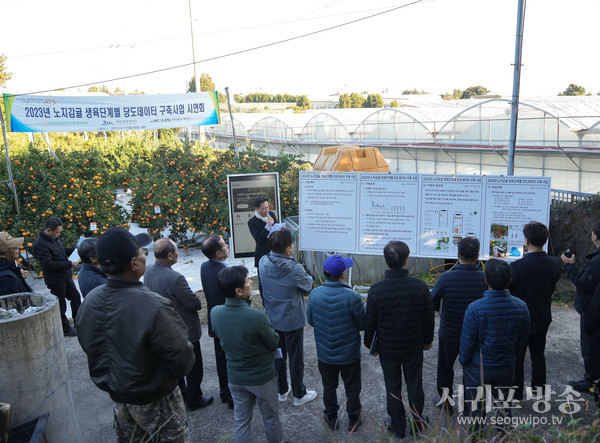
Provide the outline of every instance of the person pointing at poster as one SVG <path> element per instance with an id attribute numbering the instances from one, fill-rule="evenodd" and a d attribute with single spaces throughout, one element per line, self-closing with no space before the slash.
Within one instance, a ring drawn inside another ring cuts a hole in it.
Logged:
<path id="1" fill-rule="evenodd" d="M 264 197 L 259 197 L 254 200 L 255 211 L 255 215 L 248 221 L 248 225 L 250 232 L 256 243 L 255 251 L 254 255 L 255 259 L 255 266 L 258 270 L 259 266 L 259 262 L 262 257 L 270 252 L 268 241 L 268 236 L 272 227 L 277 221 L 275 213 L 269 210 L 270 208 L 268 200 Z M 263 290 L 259 271 L 258 275 L 259 285 L 259 290 L 262 299 Z"/>

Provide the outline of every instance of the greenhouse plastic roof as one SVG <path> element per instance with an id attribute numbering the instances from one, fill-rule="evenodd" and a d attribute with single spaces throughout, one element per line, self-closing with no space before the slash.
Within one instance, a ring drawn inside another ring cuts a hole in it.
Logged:
<path id="1" fill-rule="evenodd" d="M 370 123 L 380 113 L 399 113 L 423 125 L 429 132 L 438 131 L 445 125 L 452 121 L 460 120 L 462 114 L 468 113 L 472 119 L 471 111 L 476 111 L 479 107 L 479 114 L 485 114 L 485 119 L 506 119 L 510 109 L 510 98 L 495 98 L 490 100 L 480 99 L 441 101 L 410 101 L 402 102 L 400 107 L 386 108 L 319 109 L 301 113 L 234 113 L 234 120 L 248 131 L 252 131 L 262 125 L 272 125 L 272 118 L 292 130 L 294 134 L 300 134 L 314 118 L 337 120 L 349 133 L 353 133 L 364 123 Z M 520 99 L 520 110 L 530 108 L 557 119 L 571 131 L 584 131 L 600 126 L 600 97 L 588 96 L 574 97 L 526 98 Z M 230 124 L 229 114 L 223 113 L 221 126 Z"/>

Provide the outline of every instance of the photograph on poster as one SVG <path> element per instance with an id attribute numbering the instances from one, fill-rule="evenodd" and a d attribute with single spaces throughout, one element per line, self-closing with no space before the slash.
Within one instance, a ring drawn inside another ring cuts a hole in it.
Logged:
<path id="1" fill-rule="evenodd" d="M 251 174 L 227 175 L 228 185 L 229 204 L 230 216 L 230 223 L 232 234 L 232 239 L 233 255 L 235 258 L 246 257 L 253 257 L 255 249 L 255 242 L 248 228 L 248 222 L 255 214 L 254 200 L 258 197 L 264 197 L 268 199 L 270 211 L 274 212 L 280 221 L 279 189 L 277 173 L 267 173 L 263 174 Z"/>

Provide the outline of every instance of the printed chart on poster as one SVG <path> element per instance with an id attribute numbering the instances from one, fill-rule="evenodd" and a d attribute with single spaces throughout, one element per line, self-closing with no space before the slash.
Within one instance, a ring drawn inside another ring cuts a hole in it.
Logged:
<path id="1" fill-rule="evenodd" d="M 413 234 L 417 231 L 418 208 L 419 178 L 418 174 L 360 174 L 359 193 L 359 252 L 378 254 L 390 240 L 399 240 L 407 243 L 411 251 L 416 251 L 416 238 Z"/>
<path id="2" fill-rule="evenodd" d="M 387 241 L 400 240 L 408 244 L 412 256 L 447 258 L 456 258 L 458 244 L 462 238 L 470 236 L 479 238 L 481 242 L 480 258 L 498 257 L 517 259 L 523 256 L 523 225 L 534 219 L 548 225 L 551 184 L 550 177 L 503 177 L 373 173 L 300 172 L 300 249 L 361 254 L 381 254 Z"/>
<path id="3" fill-rule="evenodd" d="M 463 237 L 479 237 L 482 217 L 483 176 L 425 175 L 421 175 L 420 208 L 419 245 L 418 250 L 420 255 L 430 257 L 456 257 L 458 244 Z"/>
<path id="4" fill-rule="evenodd" d="M 522 231 L 524 225 L 531 221 L 539 221 L 549 226 L 550 177 L 491 177 L 486 177 L 485 213 L 482 240 L 483 257 L 505 257 L 511 259 L 517 259 L 523 256 L 524 241 Z"/>
<path id="5" fill-rule="evenodd" d="M 267 198 L 270 208 L 277 216 L 280 222 L 279 186 L 278 173 L 266 173 L 262 174 L 249 174 L 227 175 L 229 202 L 229 209 L 232 238 L 233 254 L 234 258 L 250 257 L 254 256 L 255 242 L 248 228 L 248 221 L 255 215 L 254 200 L 258 197 Z"/>
<path id="6" fill-rule="evenodd" d="M 333 173 L 301 172 L 300 203 L 301 210 L 299 219 L 301 232 L 299 244 L 299 250 L 328 250 L 351 253 L 357 250 L 356 238 L 357 220 L 357 197 L 358 173 Z"/>

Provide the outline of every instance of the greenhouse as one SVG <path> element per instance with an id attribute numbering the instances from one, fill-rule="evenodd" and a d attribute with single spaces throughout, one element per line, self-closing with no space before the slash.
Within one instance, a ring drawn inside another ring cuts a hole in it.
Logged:
<path id="1" fill-rule="evenodd" d="M 503 98 L 444 101 L 408 101 L 397 108 L 315 110 L 304 113 L 252 114 L 235 113 L 233 121 L 240 146 L 247 141 L 258 147 L 265 145 L 268 153 L 274 155 L 281 150 L 301 154 L 306 161 L 314 161 L 322 147 L 347 144 L 378 147 L 393 171 L 409 173 L 472 174 L 498 175 L 507 173 L 511 110 L 511 101 Z M 596 179 L 600 164 L 600 97 L 554 97 L 547 99 L 522 99 L 519 106 L 514 175 L 552 176 L 552 188 L 576 192 L 593 193 L 600 191 L 600 180 Z M 222 113 L 220 125 L 205 127 L 205 135 L 218 146 L 223 147 L 233 144 L 232 123 L 228 114 Z"/>

